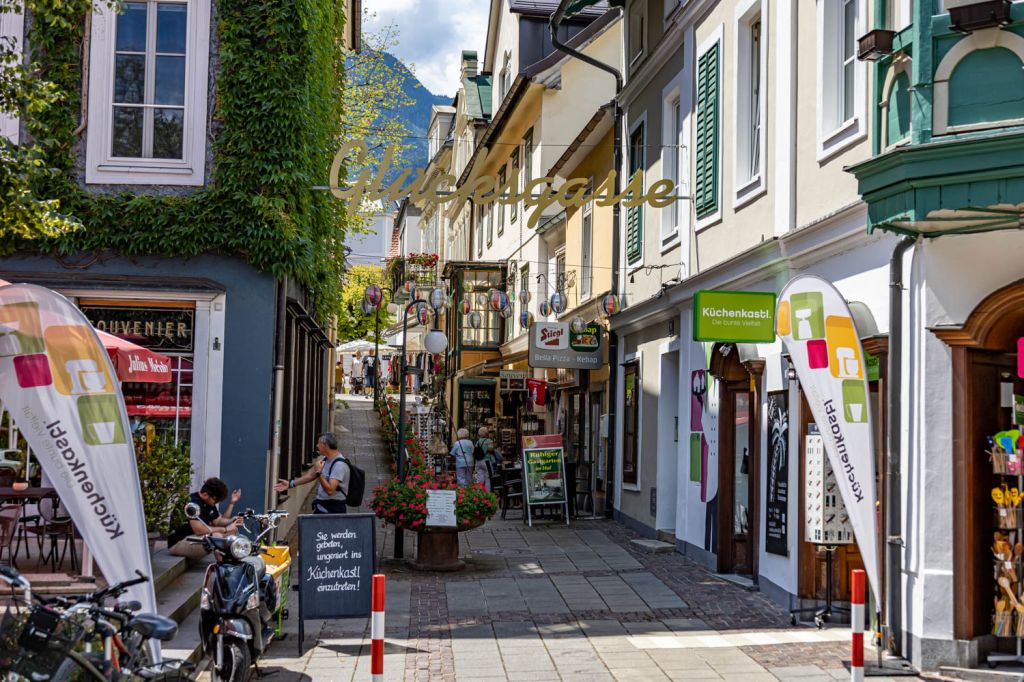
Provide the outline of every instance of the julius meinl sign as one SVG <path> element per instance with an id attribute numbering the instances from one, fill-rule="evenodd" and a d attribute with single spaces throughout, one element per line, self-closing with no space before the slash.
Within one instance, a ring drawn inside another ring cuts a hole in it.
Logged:
<path id="1" fill-rule="evenodd" d="M 353 160 L 357 166 L 365 166 L 369 151 L 365 140 L 346 141 L 337 151 L 330 170 L 329 189 L 336 198 L 347 201 L 349 210 L 358 213 L 363 201 L 401 201 L 406 195 L 413 204 L 455 202 L 456 206 L 472 199 L 475 205 L 482 206 L 497 202 L 502 205 L 516 205 L 522 201 L 526 210 L 539 207 L 529 215 L 527 226 L 535 229 L 545 209 L 557 202 L 563 208 L 582 207 L 591 200 L 602 207 L 618 204 L 630 208 L 647 203 L 656 208 L 666 208 L 678 200 L 672 180 L 663 179 L 653 182 L 648 190 L 644 191 L 643 171 L 637 171 L 617 195 L 613 190 L 617 172 L 612 170 L 591 195 L 584 191 L 590 182 L 589 178 L 570 178 L 555 191 L 553 176 L 530 179 L 519 193 L 519 169 L 513 168 L 505 183 L 500 186 L 493 175 L 476 175 L 493 152 L 482 154 L 474 164 L 470 180 L 452 192 L 442 188 L 455 187 L 459 180 L 450 173 L 441 173 L 429 178 L 424 168 L 416 169 L 415 178 L 410 181 L 414 169 L 406 168 L 387 186 L 383 187 L 383 179 L 390 169 L 396 150 L 392 145 L 386 151 L 374 177 L 368 169 L 362 170 L 352 183 L 343 188 L 338 183 L 343 162 L 355 152 Z"/>
<path id="2" fill-rule="evenodd" d="M 693 340 L 698 341 L 740 343 L 763 342 L 769 343 L 775 341 L 775 320 L 776 294 L 771 292 L 704 291 L 700 291 L 694 296 L 693 321 Z"/>

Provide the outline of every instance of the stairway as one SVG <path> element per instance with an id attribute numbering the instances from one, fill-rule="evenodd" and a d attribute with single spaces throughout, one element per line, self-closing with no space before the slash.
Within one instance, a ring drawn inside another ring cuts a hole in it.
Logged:
<path id="1" fill-rule="evenodd" d="M 199 636 L 199 605 L 203 580 L 209 559 L 190 565 L 186 559 L 170 555 L 165 548 L 152 553 L 153 578 L 156 590 L 158 613 L 171 618 L 180 623 L 176 638 L 162 646 L 163 658 L 196 661 L 201 658 L 201 644 Z"/>

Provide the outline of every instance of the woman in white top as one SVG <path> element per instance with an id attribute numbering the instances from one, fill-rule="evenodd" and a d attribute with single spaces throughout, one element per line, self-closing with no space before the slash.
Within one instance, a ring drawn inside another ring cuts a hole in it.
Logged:
<path id="1" fill-rule="evenodd" d="M 462 428 L 457 431 L 458 439 L 451 449 L 450 454 L 455 458 L 457 481 L 460 486 L 467 486 L 472 483 L 474 464 L 473 454 L 475 446 L 469 435 L 469 430 Z"/>

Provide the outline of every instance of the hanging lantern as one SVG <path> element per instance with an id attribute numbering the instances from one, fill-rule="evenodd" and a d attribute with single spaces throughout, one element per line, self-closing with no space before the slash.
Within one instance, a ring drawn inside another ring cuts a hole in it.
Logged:
<path id="1" fill-rule="evenodd" d="M 476 296 L 477 307 L 484 308 L 488 303 L 488 294 L 483 292 L 479 292 Z"/>
<path id="2" fill-rule="evenodd" d="M 425 305 L 421 305 L 417 307 L 416 317 L 420 324 L 426 326 L 429 321 L 429 308 Z"/>
<path id="3" fill-rule="evenodd" d="M 550 308 L 549 304 L 547 300 L 541 300 L 538 306 L 539 314 L 543 317 L 548 317 L 550 314 Z"/>
<path id="4" fill-rule="evenodd" d="M 601 308 L 605 316 L 611 316 L 617 313 L 621 310 L 621 305 L 619 299 L 615 294 L 609 293 L 602 299 Z"/>
<path id="5" fill-rule="evenodd" d="M 519 300 L 524 304 L 528 304 L 530 300 L 531 296 L 530 291 L 524 288 L 519 293 Z"/>
<path id="6" fill-rule="evenodd" d="M 429 353 L 438 354 L 443 353 L 447 346 L 447 338 L 444 333 L 438 330 L 432 330 L 424 336 L 424 346 Z"/>
<path id="7" fill-rule="evenodd" d="M 554 292 L 550 298 L 550 306 L 552 311 L 557 315 L 559 315 L 565 311 L 567 307 L 567 297 L 561 292 Z"/>
<path id="8" fill-rule="evenodd" d="M 581 334 L 585 332 L 587 328 L 587 324 L 585 320 L 580 316 L 574 316 L 570 323 L 571 331 L 577 334 Z"/>
<path id="9" fill-rule="evenodd" d="M 406 294 L 412 295 L 416 288 L 415 281 L 411 280 L 407 280 L 403 285 L 403 289 Z"/>
<path id="10" fill-rule="evenodd" d="M 377 285 L 368 285 L 365 290 L 365 299 L 369 304 L 375 308 L 379 308 L 383 299 L 383 293 L 381 287 Z"/>
<path id="11" fill-rule="evenodd" d="M 368 315 L 374 312 L 375 308 L 368 299 L 364 299 L 361 304 L 361 309 L 364 314 Z"/>
<path id="12" fill-rule="evenodd" d="M 476 311 L 472 311 L 469 315 L 468 318 L 470 326 L 474 329 L 480 329 L 482 322 L 482 317 L 480 312 Z"/>
<path id="13" fill-rule="evenodd" d="M 504 291 L 497 289 L 492 289 L 490 296 L 490 303 L 493 309 L 500 311 L 508 306 L 508 297 Z"/>
<path id="14" fill-rule="evenodd" d="M 470 300 L 464 298 L 461 304 L 462 314 L 467 315 L 472 311 L 472 306 Z"/>
<path id="15" fill-rule="evenodd" d="M 533 323 L 534 319 L 532 313 L 527 311 L 523 311 L 520 315 L 519 321 L 522 328 L 525 329 L 529 329 Z"/>
<path id="16" fill-rule="evenodd" d="M 436 310 L 440 310 L 444 308 L 447 302 L 447 298 L 445 292 L 442 288 L 434 288 L 429 295 L 429 304 Z"/>
<path id="17" fill-rule="evenodd" d="M 509 319 L 513 316 L 514 312 L 512 306 L 507 305 L 500 310 L 501 317 L 505 319 Z"/>

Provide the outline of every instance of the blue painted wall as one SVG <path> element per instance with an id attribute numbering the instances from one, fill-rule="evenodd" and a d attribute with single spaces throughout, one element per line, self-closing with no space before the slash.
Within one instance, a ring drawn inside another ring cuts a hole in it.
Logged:
<path id="1" fill-rule="evenodd" d="M 205 255 L 188 260 L 150 257 L 128 259 L 119 257 L 100 261 L 81 271 L 94 275 L 207 278 L 221 285 L 226 293 L 224 360 L 221 454 L 221 476 L 230 487 L 243 489 L 243 497 L 236 509 L 251 507 L 262 511 L 263 503 L 267 452 L 270 445 L 272 398 L 272 378 L 276 304 L 276 281 L 272 276 L 259 272 L 241 260 L 215 255 Z M 72 272 L 51 258 L 34 255 L 16 255 L 0 259 L 0 278 L 17 282 L 19 273 L 59 273 L 63 278 Z"/>

